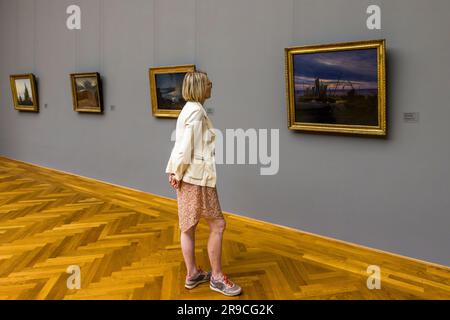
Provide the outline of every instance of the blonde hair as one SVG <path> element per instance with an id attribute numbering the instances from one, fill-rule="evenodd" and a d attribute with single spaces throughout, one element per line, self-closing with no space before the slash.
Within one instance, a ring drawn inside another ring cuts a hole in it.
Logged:
<path id="1" fill-rule="evenodd" d="M 190 72 L 186 73 L 183 81 L 182 90 L 182 95 L 185 100 L 188 101 L 200 102 L 205 99 L 206 95 L 207 86 L 209 81 L 206 72 L 200 71 Z"/>

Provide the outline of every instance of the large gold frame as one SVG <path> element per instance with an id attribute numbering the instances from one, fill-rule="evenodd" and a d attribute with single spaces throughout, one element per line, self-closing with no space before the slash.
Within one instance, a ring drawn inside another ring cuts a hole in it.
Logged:
<path id="1" fill-rule="evenodd" d="M 296 47 L 290 47 L 285 49 L 285 67 L 287 103 L 288 123 L 288 129 L 295 130 L 317 132 L 328 132 L 348 134 L 385 136 L 387 135 L 386 118 L 386 82 L 385 59 L 385 39 L 372 40 L 348 42 L 332 44 L 312 45 Z M 348 50 L 365 49 L 376 48 L 378 53 L 378 68 L 378 126 L 354 125 L 330 124 L 323 124 L 300 122 L 295 122 L 295 109 L 293 71 L 293 54 L 327 52 Z"/>
<path id="2" fill-rule="evenodd" d="M 188 65 L 168 66 L 159 67 L 155 67 L 149 68 L 150 97 L 151 98 L 152 112 L 153 116 L 157 117 L 170 118 L 177 118 L 182 110 L 177 110 L 159 109 L 158 106 L 157 96 L 156 89 L 156 74 L 175 73 L 182 73 L 193 72 L 196 70 L 196 66 L 193 63 Z"/>
<path id="3" fill-rule="evenodd" d="M 35 112 L 39 112 L 39 99 L 37 89 L 36 80 L 34 74 L 29 73 L 27 74 L 20 74 L 10 75 L 10 82 L 12 95 L 13 99 L 14 107 L 16 110 L 25 111 Z M 30 79 L 32 94 L 34 102 L 33 106 L 25 105 L 19 105 L 17 98 L 17 90 L 15 80 L 18 79 Z"/>
<path id="4" fill-rule="evenodd" d="M 70 74 L 71 87 L 72 91 L 73 106 L 73 110 L 77 112 L 98 113 L 102 113 L 104 108 L 103 107 L 103 96 L 101 78 L 99 72 L 90 72 L 88 73 L 74 73 Z M 95 77 L 97 80 L 97 84 L 98 88 L 97 93 L 97 98 L 99 102 L 99 108 L 94 109 L 90 108 L 84 108 L 78 106 L 78 99 L 76 90 L 76 78 L 83 78 L 86 77 Z"/>

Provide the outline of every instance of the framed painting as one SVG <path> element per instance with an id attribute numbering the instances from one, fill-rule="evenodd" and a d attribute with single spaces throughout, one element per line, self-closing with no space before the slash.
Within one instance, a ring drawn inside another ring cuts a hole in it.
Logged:
<path id="1" fill-rule="evenodd" d="M 177 118 L 183 107 L 186 102 L 182 96 L 182 86 L 184 78 L 187 72 L 192 72 L 196 70 L 194 65 L 182 65 L 178 66 L 153 67 L 149 69 L 149 77 L 151 98 L 152 110 L 152 114 L 157 117 L 173 118 Z"/>
<path id="2" fill-rule="evenodd" d="M 10 83 L 11 87 L 14 106 L 16 110 L 24 111 L 39 112 L 39 108 L 37 88 L 36 81 L 34 74 L 30 73 L 28 74 L 22 74 L 10 75 Z"/>
<path id="3" fill-rule="evenodd" d="M 93 72 L 89 73 L 73 73 L 70 75 L 72 92 L 73 102 L 73 107 L 74 111 L 81 112 L 99 113 L 103 112 L 103 105 L 102 88 L 100 74 L 97 72 Z"/>
<path id="4" fill-rule="evenodd" d="M 285 51 L 288 128 L 292 130 L 339 133 L 348 134 L 386 136 L 386 86 L 385 63 L 385 39 L 332 44 L 304 46 L 286 48 Z"/>

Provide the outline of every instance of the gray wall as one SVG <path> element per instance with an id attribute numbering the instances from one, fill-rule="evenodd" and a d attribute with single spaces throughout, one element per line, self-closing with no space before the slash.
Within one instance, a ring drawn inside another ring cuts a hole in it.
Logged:
<path id="1" fill-rule="evenodd" d="M 175 193 L 168 184 L 164 171 L 173 143 L 169 138 L 175 126 L 175 120 L 153 118 L 151 114 L 147 71 L 150 66 L 186 64 L 193 63 L 208 72 L 213 82 L 213 97 L 205 106 L 214 108 L 211 118 L 216 128 L 222 132 L 227 128 L 280 128 L 280 171 L 276 176 L 261 176 L 257 165 L 218 165 L 218 189 L 223 210 L 409 256 L 450 265 L 449 207 L 450 111 L 450 81 L 449 0 L 396 0 L 376 1 L 354 0 L 98 0 L 0 0 L 0 100 L 0 154 L 6 156 L 175 198 Z M 288 46 L 386 38 L 388 49 L 388 80 L 389 139 L 380 139 L 299 133 L 287 130 L 284 72 L 284 48 Z M 104 77 L 105 115 L 79 114 L 73 112 L 68 73 L 97 70 Z M 32 72 L 38 76 L 41 110 L 39 114 L 13 111 L 8 74 Z M 82 30 L 78 32 L 65 29 L 66 7 L 74 3 L 82 6 Z M 370 31 L 365 26 L 365 10 L 369 4 L 379 4 L 382 9 L 382 30 Z M 403 123 L 402 112 L 420 112 L 420 123 Z"/>

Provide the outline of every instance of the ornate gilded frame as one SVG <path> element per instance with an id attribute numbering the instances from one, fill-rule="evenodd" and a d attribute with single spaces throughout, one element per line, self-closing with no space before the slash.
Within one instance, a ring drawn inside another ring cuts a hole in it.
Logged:
<path id="1" fill-rule="evenodd" d="M 27 74 L 20 74 L 10 75 L 10 82 L 13 101 L 14 107 L 16 110 L 25 111 L 35 112 L 39 112 L 39 100 L 36 81 L 34 74 L 29 73 Z M 16 80 L 18 79 L 29 79 L 31 84 L 31 88 L 33 99 L 33 105 L 20 105 L 17 98 L 17 93 Z"/>
<path id="2" fill-rule="evenodd" d="M 386 51 L 385 39 L 372 40 L 348 42 L 332 44 L 328 44 L 301 46 L 285 48 L 285 72 L 287 101 L 288 129 L 293 130 L 316 132 L 327 132 L 348 134 L 385 136 L 387 135 L 386 118 L 386 92 L 385 49 Z M 378 95 L 378 126 L 358 125 L 328 124 L 324 124 L 300 122 L 295 121 L 294 81 L 293 68 L 293 56 L 297 54 L 326 52 L 348 50 L 367 49 L 376 47 L 377 51 Z"/>
<path id="3" fill-rule="evenodd" d="M 159 67 L 155 67 L 149 68 L 150 97 L 151 101 L 152 111 L 153 116 L 157 117 L 168 118 L 177 118 L 181 111 L 182 110 L 172 110 L 159 108 L 158 103 L 156 88 L 156 74 L 179 73 L 183 73 L 192 72 L 196 70 L 195 64 L 188 64 L 190 65 L 167 66 Z"/>
<path id="4" fill-rule="evenodd" d="M 103 98 L 101 78 L 99 72 L 90 72 L 88 73 L 74 73 L 70 74 L 71 87 L 72 91 L 73 106 L 73 110 L 77 112 L 98 113 L 103 113 Z M 96 94 L 99 104 L 98 108 L 92 109 L 94 108 L 84 108 L 79 106 L 78 102 L 76 82 L 76 78 L 84 78 L 87 77 L 95 77 L 97 82 L 97 89 Z"/>

